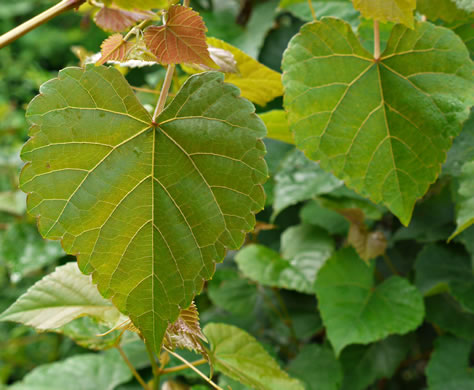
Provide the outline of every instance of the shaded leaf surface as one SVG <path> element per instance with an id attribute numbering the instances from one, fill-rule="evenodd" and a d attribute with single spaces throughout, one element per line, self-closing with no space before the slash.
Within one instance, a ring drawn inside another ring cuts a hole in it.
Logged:
<path id="1" fill-rule="evenodd" d="M 474 314 L 460 305 L 454 298 L 447 294 L 439 294 L 425 299 L 426 313 L 426 319 L 431 322 L 434 323 L 442 329 L 460 338 L 472 341 L 474 340 Z"/>
<path id="2" fill-rule="evenodd" d="M 68 68 L 60 72 L 59 78 L 44 84 L 41 89 L 42 94 L 30 104 L 28 115 L 33 125 L 30 140 L 23 149 L 22 158 L 29 161 L 21 175 L 22 190 L 30 193 L 28 207 L 30 213 L 40 217 L 39 230 L 46 238 L 61 239 L 67 253 L 78 255 L 81 271 L 91 273 L 102 295 L 112 298 L 118 309 L 128 316 L 158 351 L 168 323 L 176 320 L 182 308 L 188 307 L 205 280 L 213 275 L 215 262 L 223 260 L 226 248 L 237 248 L 243 243 L 245 232 L 251 230 L 255 223 L 254 213 L 263 207 L 264 195 L 261 183 L 265 181 L 267 173 L 263 156 L 265 149 L 261 139 L 265 134 L 265 128 L 257 116 L 251 103 L 238 97 L 238 91 L 233 85 L 222 83 L 223 75 L 213 72 L 192 76 L 157 120 L 160 125 L 156 126 L 121 74 L 112 68 L 90 66 L 86 69 Z"/>
<path id="3" fill-rule="evenodd" d="M 335 189 L 342 186 L 342 182 L 331 174 L 322 169 L 319 164 L 308 159 L 300 151 L 296 150 L 287 155 L 281 164 L 281 168 L 275 176 L 276 185 L 274 189 L 273 218 L 287 207 L 302 201 L 310 199 L 318 195 L 329 193 Z"/>
<path id="4" fill-rule="evenodd" d="M 304 388 L 300 382 L 290 377 L 280 368 L 278 364 L 253 337 L 244 331 L 234 326 L 214 323 L 207 325 L 204 329 L 204 333 L 208 339 L 211 345 L 211 360 L 217 370 L 230 377 L 237 380 L 243 384 L 250 386 L 256 390 L 303 390 Z"/>
<path id="5" fill-rule="evenodd" d="M 165 64 L 191 63 L 202 64 L 212 67 L 216 67 L 209 54 L 205 34 L 207 30 L 202 19 L 198 13 L 187 7 L 178 5 L 173 6 L 169 9 L 166 24 L 162 26 L 152 26 L 146 29 L 144 33 L 145 42 L 148 48 L 157 58 L 160 63 Z"/>
<path id="6" fill-rule="evenodd" d="M 394 276 L 375 286 L 374 281 L 374 266 L 369 266 L 357 256 L 353 249 L 343 249 L 331 257 L 319 271 L 315 284 L 315 288 L 323 321 L 327 329 L 328 337 L 338 355 L 346 345 L 357 343 L 364 344 L 383 339 L 391 334 L 404 334 L 418 327 L 422 322 L 424 315 L 424 308 L 422 296 L 406 279 Z"/>
<path id="7" fill-rule="evenodd" d="M 306 390 L 338 390 L 342 382 L 342 371 L 339 363 L 336 359 L 333 352 L 330 348 L 320 346 L 316 344 L 309 344 L 304 346 L 294 360 L 292 360 L 289 366 L 288 371 L 290 375 L 301 380 L 306 386 Z"/>
<path id="8" fill-rule="evenodd" d="M 45 240 L 38 234 L 36 227 L 26 223 L 13 223 L 4 231 L 0 231 L 0 263 L 6 264 L 12 273 L 11 277 L 17 281 L 29 273 L 51 264 L 65 254 L 59 243 Z"/>
<path id="9" fill-rule="evenodd" d="M 432 244 L 424 247 L 418 255 L 416 260 L 415 267 L 416 274 L 415 283 L 418 288 L 423 294 L 427 296 L 443 292 L 453 292 L 451 289 L 462 290 L 464 286 L 471 286 L 474 282 L 474 278 L 470 258 L 466 254 L 457 252 L 439 244 Z"/>
<path id="10" fill-rule="evenodd" d="M 384 340 L 367 346 L 361 346 L 357 345 L 348 347 L 341 353 L 340 360 L 342 366 L 344 375 L 342 390 L 364 390 L 376 380 L 384 378 L 391 378 L 398 368 L 400 363 L 405 357 L 411 346 L 409 337 L 405 336 L 390 336 Z"/>
<path id="11" fill-rule="evenodd" d="M 470 390 L 474 389 L 474 373 L 470 364 L 470 360 L 471 344 L 459 339 L 449 336 L 443 336 L 436 339 L 435 348 L 428 365 L 426 369 L 427 380 L 429 386 L 429 390 L 457 390 L 461 389 Z"/>
<path id="12" fill-rule="evenodd" d="M 330 170 L 350 187 L 378 202 L 383 202 L 406 226 L 410 220 L 415 201 L 427 191 L 429 185 L 436 179 L 451 143 L 451 137 L 459 133 L 461 123 L 467 118 L 469 106 L 472 102 L 472 64 L 464 44 L 452 31 L 426 23 L 417 23 L 413 31 L 401 25 L 395 26 L 380 61 L 374 61 L 371 54 L 363 48 L 347 23 L 331 18 L 326 19 L 306 25 L 290 43 L 283 60 L 285 96 L 285 106 L 289 113 L 290 128 L 294 131 L 296 144 L 312 159 L 320 161 L 323 168 Z"/>
<path id="13" fill-rule="evenodd" d="M 52 274 L 48 275 L 34 285 L 0 316 L 0 320 L 19 322 L 34 327 L 39 330 L 50 330 L 58 328 L 81 316 L 91 316 L 104 322 L 112 324 L 118 320 L 120 314 L 114 306 L 100 295 L 95 285 L 91 283 L 91 278 L 82 274 L 74 262 L 56 268 Z"/>

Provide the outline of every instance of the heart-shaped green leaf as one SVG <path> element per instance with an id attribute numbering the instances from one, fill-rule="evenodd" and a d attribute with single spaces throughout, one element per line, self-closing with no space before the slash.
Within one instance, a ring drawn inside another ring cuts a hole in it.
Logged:
<path id="1" fill-rule="evenodd" d="M 29 161 L 21 174 L 21 188 L 29 194 L 28 211 L 39 218 L 39 229 L 44 237 L 61 240 L 66 253 L 77 255 L 81 271 L 92 274 L 101 294 L 111 298 L 120 311 L 129 316 L 154 348 L 159 351 L 167 325 L 177 319 L 181 308 L 188 308 L 195 294 L 201 290 L 204 281 L 214 274 L 215 262 L 222 261 L 226 248 L 237 248 L 243 243 L 245 232 L 251 230 L 255 223 L 254 213 L 262 209 L 264 202 L 262 184 L 268 175 L 263 157 L 265 149 L 261 139 L 265 134 L 265 126 L 255 114 L 252 103 L 238 97 L 238 88 L 222 82 L 223 74 L 212 72 L 191 76 L 174 99 L 154 123 L 122 75 L 112 68 L 90 66 L 86 69 L 68 68 L 60 72 L 59 77 L 43 85 L 39 96 L 30 104 L 27 114 L 32 123 L 31 138 L 22 151 L 23 160 Z"/>
<path id="2" fill-rule="evenodd" d="M 374 264 L 368 266 L 357 255 L 353 249 L 347 248 L 338 252 L 330 258 L 320 270 L 315 283 L 315 288 L 323 321 L 327 329 L 328 337 L 338 355 L 345 346 L 352 344 L 367 344 L 384 338 L 391 334 L 404 334 L 418 327 L 422 322 L 424 315 L 423 298 L 416 288 L 405 279 L 397 276 L 389 278 L 376 287 L 374 280 Z"/>
<path id="3" fill-rule="evenodd" d="M 256 339 L 244 331 L 232 325 L 212 323 L 204 327 L 204 332 L 211 345 L 210 357 L 217 370 L 230 377 L 237 380 L 241 383 L 250 386 L 256 390 L 303 390 L 303 386 L 299 381 L 288 376 L 288 374 L 281 369 L 278 364 L 257 341 Z"/>
<path id="4" fill-rule="evenodd" d="M 291 42 L 283 60 L 285 96 L 285 105 L 289 114 L 290 129 L 294 132 L 296 145 L 312 159 L 320 161 L 322 167 L 331 171 L 348 185 L 377 202 L 382 202 L 405 224 L 409 223 L 415 201 L 425 193 L 440 171 L 453 137 L 459 133 L 462 122 L 468 117 L 473 85 L 472 64 L 466 47 L 452 31 L 426 23 L 417 23 L 413 31 L 401 25 L 395 26 L 382 57 L 377 62 L 362 46 L 347 23 L 333 18 L 324 18 L 320 21 L 307 24 Z"/>

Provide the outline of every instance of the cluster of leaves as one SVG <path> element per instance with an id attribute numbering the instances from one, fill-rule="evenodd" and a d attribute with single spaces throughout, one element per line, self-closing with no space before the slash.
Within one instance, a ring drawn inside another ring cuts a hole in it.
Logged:
<path id="1" fill-rule="evenodd" d="M 184 370 L 170 349 L 186 347 L 205 356 L 204 374 L 215 372 L 221 388 L 269 390 L 394 388 L 431 390 L 474 387 L 469 361 L 474 334 L 473 269 L 474 260 L 473 119 L 468 119 L 472 102 L 472 6 L 460 0 L 445 0 L 435 10 L 424 1 L 390 0 L 379 4 L 369 1 L 295 1 L 193 2 L 194 10 L 170 1 L 111 1 L 87 4 L 80 10 L 104 30 L 116 33 L 105 39 L 97 56 L 82 48 L 75 50 L 84 68 L 66 68 L 44 85 L 26 112 L 33 128 L 21 156 L 27 163 L 18 182 L 29 195 L 28 212 L 38 218 L 41 235 L 61 241 L 65 252 L 78 257 L 79 266 L 69 262 L 36 283 L 1 315 L 2 319 L 65 335 L 82 347 L 96 351 L 38 367 L 9 389 L 34 389 L 45 385 L 66 389 L 86 376 L 89 388 L 123 388 L 133 377 L 119 354 L 125 354 L 144 378 L 159 374 L 163 389 L 205 389 L 209 385 L 189 369 Z M 24 197 L 16 190 L 18 159 L 4 162 L 11 179 L 1 182 L 0 205 L 5 228 L 1 235 L 0 260 L 12 284 L 66 257 L 57 243 L 42 241 L 24 218 Z M 166 108 L 153 114 L 158 89 L 166 90 L 175 64 L 180 64 Z M 382 54 L 374 60 L 372 18 L 378 22 Z M 160 358 L 160 368 L 151 367 L 141 337 Z M 17 245 L 18 239 L 30 244 L 30 249 Z M 168 64 L 167 76 L 156 68 Z M 179 352 L 191 361 L 193 352 Z M 109 62 L 116 67 L 95 66 Z"/>

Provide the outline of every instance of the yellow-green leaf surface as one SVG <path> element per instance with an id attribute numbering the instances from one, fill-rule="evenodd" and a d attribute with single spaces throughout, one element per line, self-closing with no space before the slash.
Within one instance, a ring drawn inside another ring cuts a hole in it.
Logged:
<path id="1" fill-rule="evenodd" d="M 212 72 L 191 76 L 155 123 L 136 97 L 123 76 L 113 68 L 91 66 L 85 69 L 68 68 L 61 71 L 58 78 L 45 83 L 28 108 L 27 115 L 33 125 L 30 132 L 31 138 L 22 150 L 22 158 L 28 162 L 21 175 L 21 188 L 28 193 L 28 211 L 39 219 L 39 229 L 44 237 L 61 240 L 66 252 L 78 256 L 79 266 L 84 273 L 91 273 L 101 293 L 111 298 L 120 311 L 129 316 L 155 350 L 159 351 L 168 323 L 177 319 L 181 308 L 187 308 L 206 280 L 213 276 L 216 262 L 222 261 L 227 248 L 237 248 L 243 243 L 245 232 L 254 228 L 255 213 L 264 207 L 264 195 L 261 183 L 266 180 L 267 170 L 263 157 L 265 150 L 261 137 L 265 136 L 265 127 L 257 116 L 251 103 L 238 97 L 238 89 L 223 82 L 223 74 Z"/>
<path id="2" fill-rule="evenodd" d="M 284 110 L 273 110 L 260 114 L 259 115 L 265 124 L 267 128 L 267 137 L 288 143 L 289 144 L 294 144 L 293 135 L 290 131 L 288 123 L 287 114 Z"/>
<path id="3" fill-rule="evenodd" d="M 275 98 L 283 95 L 283 88 L 281 80 L 281 74 L 267 67 L 237 48 L 221 40 L 214 38 L 207 38 L 208 45 L 226 50 L 232 53 L 237 63 L 239 73 L 232 73 L 226 74 L 226 81 L 239 87 L 241 91 L 242 96 L 261 106 L 265 106 L 269 102 Z"/>
<path id="4" fill-rule="evenodd" d="M 409 223 L 415 201 L 425 194 L 430 184 L 437 178 L 453 138 L 460 132 L 462 122 L 467 119 L 473 98 L 472 91 L 473 86 L 472 65 L 467 49 L 462 42 L 452 31 L 426 23 L 417 23 L 413 31 L 401 25 L 395 26 L 381 59 L 377 62 L 362 46 L 347 23 L 333 18 L 323 18 L 320 22 L 308 23 L 290 43 L 283 60 L 285 95 L 285 105 L 289 115 L 290 129 L 295 133 L 295 143 L 309 158 L 320 161 L 322 167 L 332 172 L 349 186 L 376 202 L 382 202 L 405 224 Z"/>
<path id="5" fill-rule="evenodd" d="M 113 324 L 119 319 L 120 314 L 110 301 L 103 298 L 97 290 L 96 286 L 91 283 L 90 277 L 82 274 L 75 263 L 69 263 L 63 266 L 57 267 L 55 271 L 38 282 L 34 285 L 0 316 L 0 321 L 13 321 L 28 325 L 40 330 L 54 330 L 82 316 L 90 316 L 109 324 Z"/>
<path id="6" fill-rule="evenodd" d="M 210 353 L 211 361 L 217 370 L 230 377 L 256 390 L 303 390 L 304 388 L 301 382 L 288 376 L 288 374 L 281 369 L 278 364 L 258 342 L 255 338 L 244 331 L 234 326 L 225 324 L 212 323 L 205 326 L 203 331 L 211 345 L 211 349 Z"/>
<path id="7" fill-rule="evenodd" d="M 353 0 L 354 7 L 361 12 L 364 17 L 384 22 L 390 22 L 401 23 L 411 28 L 414 26 L 414 18 L 413 13 L 416 7 L 416 0 Z"/>

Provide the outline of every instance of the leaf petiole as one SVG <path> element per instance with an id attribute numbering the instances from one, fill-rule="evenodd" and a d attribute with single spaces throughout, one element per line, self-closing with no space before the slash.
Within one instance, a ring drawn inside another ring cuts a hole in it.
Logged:
<path id="1" fill-rule="evenodd" d="M 164 346 L 163 345 L 163 349 L 167 351 L 167 352 L 175 357 L 184 363 L 186 366 L 194 371 L 200 376 L 208 383 L 214 388 L 217 390 L 223 390 L 221 387 L 216 384 L 209 378 L 205 375 L 192 364 L 178 354 L 177 354 L 171 350 Z"/>
<path id="2" fill-rule="evenodd" d="M 374 20 L 374 58 L 377 62 L 380 58 L 380 39 L 379 22 L 376 20 Z"/>

